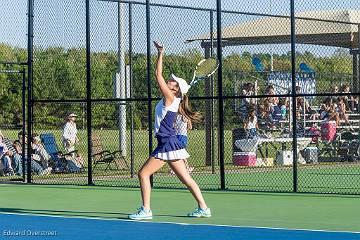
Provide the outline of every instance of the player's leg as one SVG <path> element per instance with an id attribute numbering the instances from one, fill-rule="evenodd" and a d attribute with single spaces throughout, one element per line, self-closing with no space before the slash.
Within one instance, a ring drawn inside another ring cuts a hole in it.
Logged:
<path id="1" fill-rule="evenodd" d="M 211 215 L 210 209 L 207 206 L 203 197 L 200 189 L 197 184 L 190 175 L 186 168 L 185 162 L 182 160 L 178 160 L 176 161 L 169 161 L 169 164 L 172 169 L 178 177 L 182 183 L 184 183 L 190 191 L 194 197 L 198 204 L 199 209 L 198 207 L 196 210 L 194 213 L 189 214 L 189 216 L 198 217 L 210 217 Z M 194 214 L 196 212 L 195 216 Z"/>
<path id="2" fill-rule="evenodd" d="M 142 167 L 138 173 L 138 175 L 140 183 L 142 200 L 143 204 L 138 210 L 138 211 L 133 214 L 129 214 L 129 218 L 135 220 L 139 220 L 152 219 L 152 212 L 150 208 L 150 201 L 151 189 L 150 176 L 160 169 L 165 163 L 164 161 L 157 159 L 153 157 L 150 157 L 145 163 Z"/>
<path id="3" fill-rule="evenodd" d="M 145 163 L 142 167 L 138 173 L 138 175 L 140 182 L 141 191 L 143 203 L 143 206 L 148 209 L 150 209 L 150 199 L 151 189 L 150 176 L 159 170 L 165 163 L 165 161 L 152 157 L 150 157 Z"/>

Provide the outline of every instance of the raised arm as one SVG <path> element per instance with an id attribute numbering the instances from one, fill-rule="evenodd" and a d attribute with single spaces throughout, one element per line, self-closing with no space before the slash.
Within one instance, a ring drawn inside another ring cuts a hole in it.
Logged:
<path id="1" fill-rule="evenodd" d="M 158 57 L 156 63 L 156 67 L 155 74 L 157 82 L 159 86 L 160 90 L 164 96 L 165 100 L 165 106 L 168 106 L 173 102 L 174 96 L 170 89 L 169 88 L 164 78 L 162 73 L 163 71 L 163 63 L 164 47 L 159 43 L 154 41 L 154 44 L 158 51 Z"/>

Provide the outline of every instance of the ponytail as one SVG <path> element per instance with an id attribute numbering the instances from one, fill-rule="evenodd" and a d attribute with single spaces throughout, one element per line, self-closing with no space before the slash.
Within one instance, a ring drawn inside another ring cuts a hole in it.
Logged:
<path id="1" fill-rule="evenodd" d="M 190 106 L 189 103 L 188 96 L 184 94 L 180 104 L 179 111 L 180 114 L 192 122 L 199 122 L 203 121 L 203 117 L 201 113 L 200 112 L 196 112 L 192 111 Z"/>

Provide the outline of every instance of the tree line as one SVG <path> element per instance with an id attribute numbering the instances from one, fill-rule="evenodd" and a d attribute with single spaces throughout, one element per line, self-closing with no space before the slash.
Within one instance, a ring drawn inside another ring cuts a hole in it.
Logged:
<path id="1" fill-rule="evenodd" d="M 36 128 L 57 128 L 63 125 L 64 117 L 70 112 L 76 112 L 79 116 L 78 124 L 80 128 L 86 126 L 86 104 L 80 101 L 86 99 L 86 50 L 82 48 L 74 48 L 66 49 L 59 47 L 52 47 L 46 48 L 34 47 L 34 69 L 32 87 L 34 100 L 77 100 L 73 103 L 47 102 L 35 102 L 34 107 L 34 123 Z M 310 52 L 297 53 L 297 66 L 303 61 L 322 77 L 316 79 L 322 91 L 329 87 L 329 81 L 337 81 L 341 78 L 348 82 L 352 71 L 352 61 L 348 52 L 342 49 L 336 49 L 333 54 L 326 56 L 317 56 Z M 147 113 L 147 84 L 146 69 L 147 63 L 146 54 L 136 52 L 132 57 L 132 80 L 131 97 L 144 100 L 127 102 L 127 121 L 130 122 L 130 108 L 133 115 L 135 129 L 146 129 L 148 124 Z M 91 52 L 91 99 L 109 99 L 114 98 L 114 86 L 113 77 L 117 71 L 118 61 L 116 52 Z M 21 126 L 21 88 L 22 79 L 20 74 L 0 73 L 0 126 Z M 254 81 L 254 79 L 239 79 L 237 72 L 255 72 L 252 59 L 255 55 L 248 52 L 227 54 L 223 58 L 223 96 L 234 96 L 235 90 L 235 81 Z M 189 50 L 179 54 L 166 54 L 164 61 L 164 74 L 165 78 L 172 73 L 188 80 L 192 78 L 193 71 L 196 65 L 203 57 L 202 51 L 194 50 Z M 117 128 L 118 102 L 109 102 L 95 101 L 92 106 L 92 123 L 94 128 L 102 128 L 113 129 Z M 0 44 L 0 61 L 27 62 L 27 50 L 10 46 L 6 44 Z M 273 55 L 273 66 L 276 71 L 291 71 L 291 52 Z M 224 115 L 226 122 L 235 123 L 237 117 L 234 111 L 234 100 L 224 100 Z M 192 88 L 189 94 L 191 96 L 205 96 L 205 84 L 202 82 Z M 256 55 L 263 63 L 265 70 L 269 70 L 271 55 L 266 53 Z M 193 100 L 192 104 L 194 109 L 204 112 L 205 100 Z M 160 94 L 152 73 L 151 92 L 153 97 L 159 97 Z M 20 70 L 21 66 L 0 65 L 0 70 Z M 215 76 L 214 85 L 214 95 L 217 95 L 217 81 Z M 153 67 L 157 56 L 153 55 L 151 59 Z M 126 64 L 129 64 L 129 54 L 126 54 Z M 154 74 L 154 67 L 150 70 Z M 204 124 L 199 124 L 199 129 Z M 266 85 L 265 80 L 262 85 Z"/>

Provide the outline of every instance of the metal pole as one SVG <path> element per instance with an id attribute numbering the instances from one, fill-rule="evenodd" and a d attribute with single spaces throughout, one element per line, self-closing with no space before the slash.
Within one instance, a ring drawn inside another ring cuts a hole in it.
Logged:
<path id="1" fill-rule="evenodd" d="M 358 26 L 358 44 L 357 48 L 358 48 L 355 54 L 357 61 L 356 60 L 357 64 L 357 68 L 356 83 L 356 89 L 354 91 L 358 92 L 359 94 L 360 90 L 360 23 Z M 357 107 L 359 109 L 360 105 L 360 101 Z M 360 112 L 359 110 L 357 111 Z"/>
<path id="2" fill-rule="evenodd" d="M 271 45 L 270 54 L 270 72 L 273 72 L 274 71 L 273 64 L 273 45 Z M 270 16 L 272 13 L 272 0 L 270 0 L 269 11 Z"/>
<path id="3" fill-rule="evenodd" d="M 218 62 L 219 60 L 218 77 L 218 113 L 218 125 L 219 123 L 218 129 L 219 153 L 220 167 L 221 189 L 225 190 L 225 180 L 224 157 L 224 115 L 223 102 L 222 77 L 222 41 L 221 22 L 222 18 L 221 17 L 221 0 L 217 0 L 217 52 Z"/>
<path id="4" fill-rule="evenodd" d="M 211 103 L 211 128 L 211 160 L 212 172 L 214 175 L 215 171 L 215 147 L 214 142 L 215 144 L 215 139 L 214 132 L 215 134 L 214 127 L 214 101 L 212 98 Z M 210 57 L 213 57 L 213 33 L 214 29 L 213 22 L 213 18 L 214 12 L 212 11 L 210 11 L 210 35 L 211 33 L 210 40 L 211 45 L 210 48 Z M 210 85 L 211 97 L 215 96 L 214 95 L 214 79 L 212 75 L 210 78 Z"/>
<path id="5" fill-rule="evenodd" d="M 26 131 L 26 81 L 26 73 L 24 68 L 22 71 L 22 132 L 25 133 Z M 22 154 L 22 171 L 23 181 L 26 182 L 26 180 L 25 173 L 26 175 L 25 168 L 25 151 L 23 151 Z M 25 136 L 23 133 L 22 140 L 22 146 L 25 146 Z"/>
<path id="6" fill-rule="evenodd" d="M 205 100 L 205 127 L 206 133 L 205 138 L 206 146 L 205 165 L 208 166 L 212 165 L 212 148 L 211 150 L 212 142 L 211 144 L 212 138 L 212 130 L 213 126 L 212 125 L 211 106 L 211 102 Z M 205 95 L 207 96 L 211 95 L 211 79 L 209 78 L 205 80 Z M 205 58 L 209 58 L 210 56 L 210 47 L 207 45 L 204 50 Z"/>
<path id="7" fill-rule="evenodd" d="M 125 32 L 124 9 L 123 5 L 120 0 L 118 3 L 118 76 L 116 79 L 118 84 L 115 84 L 116 90 L 116 97 L 119 98 L 124 99 L 126 98 L 125 67 Z M 119 143 L 119 147 L 121 151 L 122 156 L 126 156 L 126 106 L 125 101 L 120 101 L 118 107 L 118 111 Z"/>
<path id="8" fill-rule="evenodd" d="M 149 155 L 151 154 L 153 147 L 153 142 L 152 137 L 153 139 L 152 132 L 152 102 L 151 97 L 152 99 L 151 86 L 151 45 L 150 24 L 150 0 L 146 0 L 146 21 L 147 51 L 147 80 L 148 100 L 148 120 L 149 140 Z M 153 185 L 153 176 L 150 177 L 151 185 L 152 187 Z"/>
<path id="9" fill-rule="evenodd" d="M 358 50 L 356 55 L 358 71 L 357 69 L 357 79 L 356 84 L 357 88 L 356 90 L 358 98 L 360 98 L 360 24 L 358 24 Z M 360 102 L 359 100 L 357 108 L 357 112 L 360 112 Z M 360 128 L 359 130 L 359 137 L 360 135 Z"/>
<path id="10" fill-rule="evenodd" d="M 132 46 L 133 42 L 132 33 L 132 3 L 129 3 L 129 23 L 128 21 L 129 29 L 129 68 L 130 76 L 129 74 L 130 88 L 130 98 L 134 97 L 133 96 L 133 87 L 132 60 L 133 50 Z M 131 167 L 130 165 L 131 178 L 135 177 L 134 176 L 134 109 L 133 102 L 131 102 L 130 107 L 130 120 L 131 124 L 130 141 L 130 157 Z"/>
<path id="11" fill-rule="evenodd" d="M 86 93 L 87 115 L 87 136 L 88 158 L 88 185 L 94 185 L 93 181 L 92 162 L 92 128 L 91 130 L 92 125 L 92 121 L 91 90 L 91 62 L 90 39 L 90 0 L 86 0 L 86 87 L 87 95 Z"/>
<path id="12" fill-rule="evenodd" d="M 291 94 L 292 98 L 292 107 L 293 105 L 292 114 L 293 121 L 292 125 L 293 141 L 292 148 L 293 146 L 293 191 L 296 192 L 298 191 L 297 165 L 297 149 L 296 122 L 297 122 L 296 115 L 296 95 L 297 95 L 295 91 L 296 89 L 296 38 L 295 19 L 295 7 L 294 0 L 290 0 L 291 25 L 291 61 L 292 67 L 291 71 L 292 77 L 292 90 Z"/>
<path id="13" fill-rule="evenodd" d="M 31 184 L 31 156 L 32 150 L 31 152 L 32 145 L 31 147 L 32 123 L 32 95 L 31 88 L 32 90 L 33 68 L 33 22 L 34 4 L 34 0 L 28 0 L 28 56 L 28 91 L 28 96 L 27 100 L 28 104 L 27 115 L 27 125 L 28 133 L 27 131 L 28 136 L 27 151 L 27 182 Z M 23 132 L 23 144 L 25 143 L 25 132 Z M 24 148 L 24 144 L 23 147 L 23 157 L 24 155 L 25 150 Z M 24 157 L 23 160 L 24 162 Z"/>

